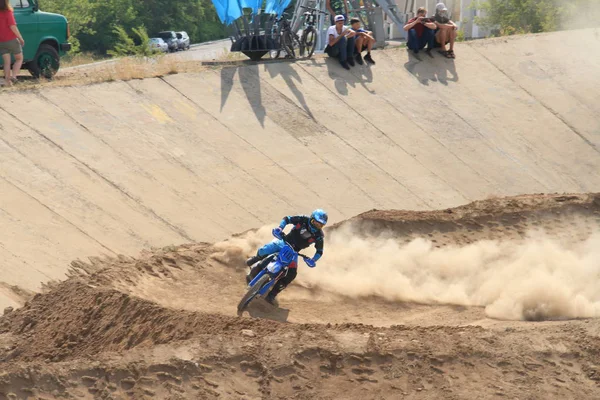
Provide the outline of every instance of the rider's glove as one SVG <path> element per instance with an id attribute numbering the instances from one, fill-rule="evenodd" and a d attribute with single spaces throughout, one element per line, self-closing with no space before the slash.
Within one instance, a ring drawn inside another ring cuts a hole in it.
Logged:
<path id="1" fill-rule="evenodd" d="M 316 261 L 314 261 L 314 260 L 310 258 L 307 258 L 306 257 L 305 262 L 309 267 L 314 268 L 316 265 Z"/>
<path id="2" fill-rule="evenodd" d="M 280 227 L 273 229 L 272 232 L 273 236 L 277 238 L 281 238 L 283 231 Z"/>

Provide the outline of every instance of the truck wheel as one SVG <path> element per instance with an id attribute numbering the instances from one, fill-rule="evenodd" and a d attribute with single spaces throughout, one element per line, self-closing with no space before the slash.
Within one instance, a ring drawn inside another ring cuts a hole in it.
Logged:
<path id="1" fill-rule="evenodd" d="M 28 63 L 28 69 L 32 76 L 36 78 L 43 77 L 47 79 L 52 79 L 59 69 L 60 65 L 60 58 L 57 50 L 53 46 L 46 44 L 41 44 L 33 60 Z"/>

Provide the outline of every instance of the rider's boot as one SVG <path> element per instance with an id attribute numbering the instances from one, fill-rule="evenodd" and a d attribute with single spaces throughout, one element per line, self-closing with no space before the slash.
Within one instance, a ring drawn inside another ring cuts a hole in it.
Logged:
<path id="1" fill-rule="evenodd" d="M 283 290 L 285 289 L 285 285 L 280 283 L 273 287 L 273 288 L 265 298 L 266 301 L 276 307 L 279 305 L 277 299 L 276 301 L 276 296 Z"/>
<path id="2" fill-rule="evenodd" d="M 278 307 L 279 304 L 276 298 L 276 294 L 269 293 L 265 298 L 266 301 L 272 305 L 276 307 Z"/>
<path id="3" fill-rule="evenodd" d="M 250 267 L 256 263 L 264 258 L 266 256 L 261 256 L 257 253 L 256 255 L 250 258 L 246 261 L 246 265 L 249 267 Z"/>

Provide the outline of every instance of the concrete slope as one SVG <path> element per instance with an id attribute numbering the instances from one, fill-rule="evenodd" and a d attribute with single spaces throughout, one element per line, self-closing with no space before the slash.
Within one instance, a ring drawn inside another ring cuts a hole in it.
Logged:
<path id="1" fill-rule="evenodd" d="M 437 209 L 491 196 L 538 192 L 583 192 L 600 191 L 600 38 L 596 30 L 479 41 L 457 45 L 455 62 L 436 55 L 409 56 L 404 48 L 374 53 L 378 65 L 343 71 L 335 62 L 321 58 L 302 62 L 239 66 L 145 80 L 0 95 L 0 252 L 0 282 L 0 306 L 16 303 L 10 285 L 36 291 L 42 281 L 62 278 L 70 260 L 80 257 L 118 253 L 134 255 L 144 248 L 194 241 L 214 241 L 246 229 L 274 222 L 285 214 L 307 212 L 316 207 L 328 209 L 334 222 L 372 208 Z"/>

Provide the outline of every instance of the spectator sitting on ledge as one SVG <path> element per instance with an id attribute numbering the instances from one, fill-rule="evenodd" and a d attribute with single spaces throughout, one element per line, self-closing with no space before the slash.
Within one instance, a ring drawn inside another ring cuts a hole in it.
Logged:
<path id="1" fill-rule="evenodd" d="M 344 25 L 345 19 L 344 15 L 335 15 L 335 25 L 329 27 L 327 31 L 328 43 L 325 49 L 325 53 L 332 57 L 338 58 L 342 67 L 349 70 L 351 66 L 355 66 L 354 58 L 355 42 L 356 33 L 351 29 Z"/>
<path id="2" fill-rule="evenodd" d="M 376 41 L 371 32 L 366 30 L 361 27 L 361 23 L 359 18 L 353 17 L 350 21 L 352 30 L 356 33 L 356 55 L 355 53 L 356 62 L 361 65 L 363 64 L 363 59 L 361 53 L 367 49 L 367 53 L 364 59 L 367 63 L 374 64 L 375 63 L 371 56 L 371 52 L 372 48 Z"/>
<path id="3" fill-rule="evenodd" d="M 441 48 L 439 52 L 447 58 L 455 58 L 454 49 L 454 45 L 457 35 L 457 25 L 449 19 L 448 11 L 444 3 L 439 3 L 436 5 L 435 24 L 437 28 L 435 36 L 436 42 Z M 449 50 L 446 52 L 446 45 L 449 44 Z"/>
<path id="4" fill-rule="evenodd" d="M 408 49 L 413 51 L 416 54 L 427 45 L 427 51 L 428 53 L 432 51 L 435 45 L 434 38 L 435 40 L 435 33 L 436 25 L 431 18 L 426 18 L 427 11 L 424 7 L 420 7 L 417 12 L 417 16 L 409 20 L 403 29 L 407 32 L 407 45 Z"/>

